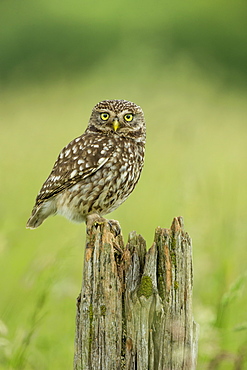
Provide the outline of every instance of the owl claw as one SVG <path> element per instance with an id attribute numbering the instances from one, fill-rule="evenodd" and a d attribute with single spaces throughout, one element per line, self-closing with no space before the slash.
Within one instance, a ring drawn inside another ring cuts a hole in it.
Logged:
<path id="1" fill-rule="evenodd" d="M 108 220 L 108 224 L 110 227 L 111 232 L 113 233 L 116 238 L 117 236 L 121 235 L 121 227 L 118 221 L 111 219 L 113 220 Z"/>
<path id="2" fill-rule="evenodd" d="M 89 231 L 93 226 L 96 227 L 99 225 L 104 224 L 107 220 L 95 213 L 93 214 L 91 214 L 86 217 L 86 220 L 87 234 Z"/>
<path id="3" fill-rule="evenodd" d="M 108 223 L 111 232 L 115 237 L 119 237 L 117 236 L 121 235 L 121 227 L 118 221 L 116 220 L 108 220 L 102 217 L 95 213 L 96 214 L 91 214 L 86 217 L 86 222 L 87 232 L 89 232 L 89 231 L 93 226 L 96 227 L 105 223 Z"/>

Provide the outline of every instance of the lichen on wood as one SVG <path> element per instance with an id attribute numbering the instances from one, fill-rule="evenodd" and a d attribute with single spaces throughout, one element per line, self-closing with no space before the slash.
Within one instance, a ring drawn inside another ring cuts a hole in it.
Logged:
<path id="1" fill-rule="evenodd" d="M 184 369 L 192 370 L 196 368 L 198 333 L 198 325 L 193 321 L 192 308 L 192 288 L 193 284 L 192 263 L 192 248 L 190 236 L 183 230 L 183 219 L 179 217 L 174 219 L 170 229 L 156 228 L 154 242 L 151 248 L 147 252 L 145 240 L 139 235 L 134 232 L 130 233 L 128 241 L 125 248 L 121 233 L 112 227 L 112 223 L 107 221 L 92 225 L 88 230 L 87 236 L 82 287 L 77 306 L 76 333 L 75 344 L 74 369 L 116 370 L 125 369 L 132 370 L 143 369 L 147 370 Z"/>

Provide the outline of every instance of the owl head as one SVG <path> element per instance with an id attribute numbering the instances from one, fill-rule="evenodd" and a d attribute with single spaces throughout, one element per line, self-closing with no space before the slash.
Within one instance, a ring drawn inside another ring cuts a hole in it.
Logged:
<path id="1" fill-rule="evenodd" d="M 140 106 L 128 101 L 124 100 L 104 100 L 95 105 L 92 111 L 87 131 L 101 133 L 105 135 L 121 136 L 128 137 L 132 137 L 136 139 L 139 137 L 144 138 L 146 132 L 144 116 L 143 112 Z"/>

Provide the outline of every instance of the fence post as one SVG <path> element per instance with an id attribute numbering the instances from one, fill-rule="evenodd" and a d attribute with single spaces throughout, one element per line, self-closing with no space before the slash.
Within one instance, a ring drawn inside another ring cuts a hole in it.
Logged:
<path id="1" fill-rule="evenodd" d="M 134 232 L 130 233 L 128 242 L 125 248 L 121 234 L 106 220 L 89 228 L 87 232 L 82 288 L 77 304 L 74 370 L 116 370 L 120 369 L 137 370 L 165 370 L 196 369 L 198 334 L 198 325 L 194 322 L 192 312 L 192 289 L 193 283 L 192 246 L 190 236 L 184 231 L 182 216 L 173 219 L 171 229 L 156 228 L 154 242 L 151 248 L 147 252 L 145 240 Z"/>

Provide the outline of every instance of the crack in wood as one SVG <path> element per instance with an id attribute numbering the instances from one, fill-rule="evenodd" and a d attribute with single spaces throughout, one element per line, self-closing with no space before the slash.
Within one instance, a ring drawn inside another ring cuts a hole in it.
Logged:
<path id="1" fill-rule="evenodd" d="M 196 369 L 198 335 L 198 325 L 194 322 L 192 312 L 192 286 L 193 282 L 192 249 L 191 239 L 185 231 L 182 216 L 173 219 L 171 229 L 157 228 L 155 232 L 154 243 L 147 252 L 145 240 L 141 236 L 132 231 L 125 248 L 119 224 L 114 228 L 114 221 L 101 220 L 97 227 L 93 224 L 88 228 L 84 262 L 83 280 L 80 298 L 77 302 L 77 310 L 74 363 L 74 370 L 84 369 L 93 370 L 135 370 L 139 369 L 152 370 L 192 370 Z"/>

